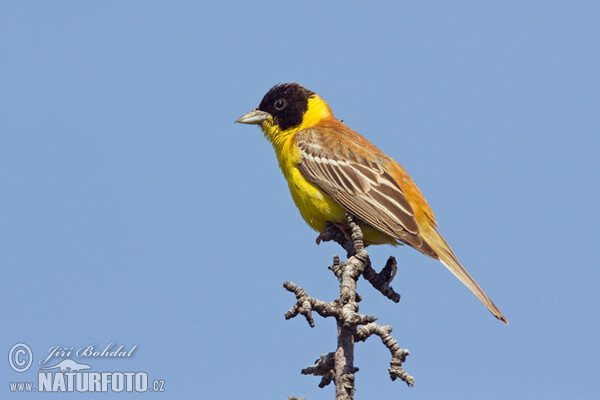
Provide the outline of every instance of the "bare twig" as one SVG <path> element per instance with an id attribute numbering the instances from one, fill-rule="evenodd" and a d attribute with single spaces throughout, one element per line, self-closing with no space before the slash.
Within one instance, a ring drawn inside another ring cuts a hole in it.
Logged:
<path id="1" fill-rule="evenodd" d="M 373 287 L 389 299 L 397 303 L 399 302 L 401 296 L 390 286 L 391 281 L 393 278 L 393 272 L 396 268 L 396 261 L 394 257 L 389 258 L 384 268 L 378 273 L 373 269 L 367 253 L 367 261 L 364 267 L 363 277 L 370 282 Z M 319 241 L 334 241 L 339 244 L 346 250 L 349 258 L 356 254 L 357 251 L 354 244 L 347 239 L 343 232 L 335 225 L 331 223 L 327 223 L 326 227 L 323 232 L 319 235 Z M 360 229 L 358 225 L 354 223 L 355 228 Z M 362 247 L 362 239 L 360 244 Z"/>
<path id="2" fill-rule="evenodd" d="M 334 370 L 334 363 L 335 353 L 330 353 L 321 355 L 320 359 L 315 361 L 315 365 L 304 369 L 300 372 L 303 374 L 308 375 L 322 376 L 321 382 L 319 383 L 319 387 L 323 388 L 331 383 L 334 378 L 335 371 Z"/>
<path id="3" fill-rule="evenodd" d="M 356 291 L 358 277 L 362 275 L 379 291 L 394 302 L 399 302 L 400 296 L 389 285 L 396 267 L 395 259 L 391 256 L 380 274 L 374 271 L 364 245 L 362 230 L 352 215 L 348 214 L 347 226 L 336 224 L 328 224 L 317 240 L 334 241 L 340 244 L 348 253 L 348 262 L 341 262 L 338 256 L 334 256 L 333 265 L 329 267 L 340 283 L 340 297 L 329 303 L 310 297 L 304 289 L 290 282 L 284 282 L 284 288 L 295 294 L 297 302 L 285 315 L 286 320 L 302 314 L 313 328 L 315 323 L 312 314 L 313 310 L 323 317 L 335 317 L 337 322 L 338 338 L 336 351 L 321 356 L 314 366 L 303 369 L 301 373 L 323 377 L 318 387 L 323 387 L 334 381 L 336 389 L 336 400 L 353 400 L 355 374 L 359 369 L 353 366 L 355 341 L 363 341 L 373 334 L 379 335 L 383 343 L 391 351 L 392 357 L 389 370 L 392 381 L 399 378 L 411 386 L 415 381 L 401 367 L 409 352 L 400 348 L 390 334 L 392 327 L 375 324 L 376 317 L 360 314 L 358 304 L 360 297 Z"/>
<path id="4" fill-rule="evenodd" d="M 400 301 L 400 296 L 389 284 L 391 281 L 393 275 L 393 271 L 396 267 L 396 261 L 394 257 L 390 256 L 385 266 L 380 273 L 376 273 L 372 267 L 370 262 L 365 268 L 363 275 L 364 278 L 371 283 L 373 287 L 379 291 L 389 299 L 396 303 Z"/>
<path id="5" fill-rule="evenodd" d="M 414 378 L 408 375 L 402 368 L 402 364 L 410 353 L 405 349 L 401 349 L 394 338 L 390 334 L 392 330 L 392 326 L 384 326 L 374 323 L 369 323 L 357 329 L 357 332 L 355 338 L 358 341 L 366 341 L 367 338 L 374 334 L 379 336 L 384 344 L 389 350 L 392 355 L 392 358 L 389 370 L 391 379 L 394 380 L 398 378 L 405 382 L 411 387 L 414 383 Z"/>
<path id="6" fill-rule="evenodd" d="M 314 320 L 312 316 L 312 310 L 314 310 L 323 317 L 333 316 L 337 318 L 340 311 L 336 303 L 328 303 L 308 296 L 305 290 L 291 282 L 284 282 L 284 288 L 296 295 L 297 302 L 285 315 L 285 319 L 290 319 L 300 314 L 304 316 L 311 327 L 314 327 Z"/>

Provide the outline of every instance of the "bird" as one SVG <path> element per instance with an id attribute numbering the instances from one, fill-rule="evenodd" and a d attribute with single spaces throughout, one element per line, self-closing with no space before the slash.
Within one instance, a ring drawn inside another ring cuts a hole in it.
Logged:
<path id="1" fill-rule="evenodd" d="M 314 231 L 323 232 L 328 222 L 340 227 L 347 223 L 348 212 L 356 217 L 363 232 L 365 245 L 376 245 L 385 244 L 398 245 L 405 244 L 434 259 L 438 260 L 474 294 L 498 320 L 508 325 L 506 318 L 461 264 L 448 244 L 438 231 L 435 216 L 420 190 L 405 170 L 395 161 L 361 135 L 336 118 L 327 102 L 316 93 L 295 82 L 275 84 L 263 97 L 258 107 L 239 118 L 234 122 L 260 126 L 264 135 L 274 148 L 279 165 L 288 184 L 291 195 L 304 220 Z"/>

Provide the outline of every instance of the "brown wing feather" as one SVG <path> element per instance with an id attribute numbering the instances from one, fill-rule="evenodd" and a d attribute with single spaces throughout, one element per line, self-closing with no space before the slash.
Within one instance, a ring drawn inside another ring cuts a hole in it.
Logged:
<path id="1" fill-rule="evenodd" d="M 367 224 L 433 257 L 435 253 L 419 234 L 419 227 L 412 207 L 399 184 L 395 180 L 385 166 L 383 158 L 369 159 L 360 154 L 356 146 L 350 146 L 339 136 L 338 129 L 332 129 L 326 126 L 317 126 L 298 133 L 296 138 L 298 146 L 302 154 L 302 159 L 298 167 L 302 174 L 310 181 L 316 185 L 335 201 Z M 384 154 L 377 150 L 376 155 Z M 349 130 L 344 124 L 339 125 Z"/>
<path id="2" fill-rule="evenodd" d="M 453 252 L 437 230 L 434 215 L 419 189 L 402 167 L 357 133 L 332 117 L 325 118 L 314 127 L 298 133 L 296 138 L 298 146 L 302 154 L 301 162 L 298 167 L 302 174 L 339 204 L 369 225 L 413 247 L 426 255 L 438 259 L 473 292 L 496 317 L 507 324 L 505 317 L 459 262 Z"/>

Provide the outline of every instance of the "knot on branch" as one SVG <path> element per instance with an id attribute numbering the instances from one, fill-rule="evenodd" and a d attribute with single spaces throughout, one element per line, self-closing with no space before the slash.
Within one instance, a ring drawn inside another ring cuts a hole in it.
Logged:
<path id="1" fill-rule="evenodd" d="M 323 355 L 321 355 L 320 359 L 316 360 L 314 366 L 308 367 L 302 370 L 301 373 L 307 375 L 321 376 L 322 378 L 318 386 L 322 388 L 330 384 L 334 378 L 335 374 L 334 367 L 335 353 L 331 352 Z"/>
<path id="2" fill-rule="evenodd" d="M 358 307 L 355 301 L 342 307 L 340 318 L 344 327 L 350 327 L 359 325 L 363 325 L 374 321 L 378 318 L 372 316 L 357 313 Z"/>
<path id="3" fill-rule="evenodd" d="M 342 375 L 338 383 L 336 380 L 336 386 L 341 388 L 343 390 L 342 395 L 343 396 L 345 395 L 347 399 L 352 399 L 355 388 L 354 381 L 355 383 L 355 377 L 354 372 L 358 372 L 359 369 L 352 367 L 351 370 L 353 372 L 348 372 Z M 336 394 L 336 400 L 338 397 Z M 340 396 L 339 398 L 344 398 Z"/>

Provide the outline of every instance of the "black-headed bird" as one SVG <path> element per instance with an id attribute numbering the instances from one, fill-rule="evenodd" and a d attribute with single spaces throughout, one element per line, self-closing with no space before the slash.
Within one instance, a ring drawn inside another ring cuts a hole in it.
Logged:
<path id="1" fill-rule="evenodd" d="M 318 232 L 322 232 L 328 222 L 344 227 L 348 211 L 357 218 L 363 232 L 365 245 L 390 244 L 406 244 L 428 256 L 441 261 L 460 281 L 468 287 L 496 318 L 507 324 L 504 316 L 460 263 L 454 253 L 438 231 L 433 212 L 415 183 L 401 166 L 359 134 L 334 117 L 329 105 L 315 93 L 296 83 L 278 84 L 268 91 L 257 108 L 241 117 L 235 122 L 259 125 L 274 149 L 281 169 L 288 183 L 292 197 L 302 216 L 309 226 Z"/>

